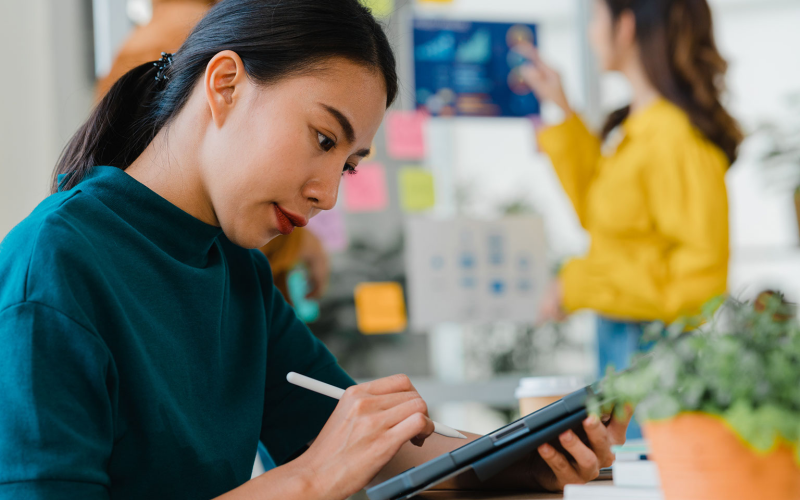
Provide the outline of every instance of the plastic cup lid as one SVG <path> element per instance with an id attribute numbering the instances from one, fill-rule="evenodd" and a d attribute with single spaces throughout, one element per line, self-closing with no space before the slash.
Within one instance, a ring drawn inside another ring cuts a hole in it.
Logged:
<path id="1" fill-rule="evenodd" d="M 518 399 L 532 397 L 542 397 L 563 396 L 582 388 L 586 386 L 584 378 L 579 376 L 545 376 L 543 377 L 532 377 L 522 378 L 515 392 L 515 397 Z"/>

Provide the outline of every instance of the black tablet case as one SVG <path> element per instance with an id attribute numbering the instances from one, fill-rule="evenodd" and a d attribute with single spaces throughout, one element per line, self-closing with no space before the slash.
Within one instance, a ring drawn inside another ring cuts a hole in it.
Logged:
<path id="1" fill-rule="evenodd" d="M 596 393 L 590 386 L 569 394 L 562 399 L 470 443 L 402 473 L 366 491 L 370 500 L 400 500 L 409 498 L 445 480 L 455 476 L 471 468 L 482 482 L 528 455 L 544 443 L 552 441 L 567 430 L 580 428 L 582 420 L 588 416 L 586 405 L 587 399 Z"/>

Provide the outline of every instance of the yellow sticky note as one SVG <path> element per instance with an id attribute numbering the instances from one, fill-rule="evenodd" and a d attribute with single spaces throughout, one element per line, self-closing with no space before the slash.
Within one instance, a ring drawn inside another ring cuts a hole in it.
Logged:
<path id="1" fill-rule="evenodd" d="M 365 334 L 399 333 L 405 330 L 407 326 L 407 319 L 406 310 L 402 287 L 396 282 L 374 282 L 372 283 L 360 283 L 355 290 L 355 300 L 357 323 L 358 329 Z"/>
<path id="2" fill-rule="evenodd" d="M 363 5 L 371 10 L 373 15 L 376 17 L 387 17 L 392 14 L 395 8 L 394 4 L 394 0 L 360 0 Z"/>
<path id="3" fill-rule="evenodd" d="M 399 181 L 400 199 L 403 209 L 411 212 L 425 210 L 431 208 L 435 205 L 435 199 L 434 178 L 430 171 L 422 168 L 414 167 L 404 167 L 399 172 Z"/>

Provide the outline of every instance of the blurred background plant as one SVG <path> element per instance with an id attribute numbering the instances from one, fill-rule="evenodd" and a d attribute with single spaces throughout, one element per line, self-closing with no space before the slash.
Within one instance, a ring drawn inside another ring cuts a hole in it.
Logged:
<path id="1" fill-rule="evenodd" d="M 786 99 L 785 118 L 779 121 L 768 122 L 759 127 L 758 132 L 763 135 L 766 142 L 762 162 L 768 176 L 768 183 L 778 189 L 793 189 L 794 206 L 800 232 L 800 91 L 789 95 Z"/>

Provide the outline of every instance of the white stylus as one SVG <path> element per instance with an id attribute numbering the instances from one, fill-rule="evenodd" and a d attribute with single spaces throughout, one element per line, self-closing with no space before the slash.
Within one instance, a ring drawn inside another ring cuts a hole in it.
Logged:
<path id="1" fill-rule="evenodd" d="M 300 374 L 290 371 L 287 375 L 287 381 L 295 385 L 338 400 L 344 395 L 345 390 Z M 446 437 L 466 439 L 466 437 L 458 431 L 440 423 L 434 421 L 434 432 Z"/>

